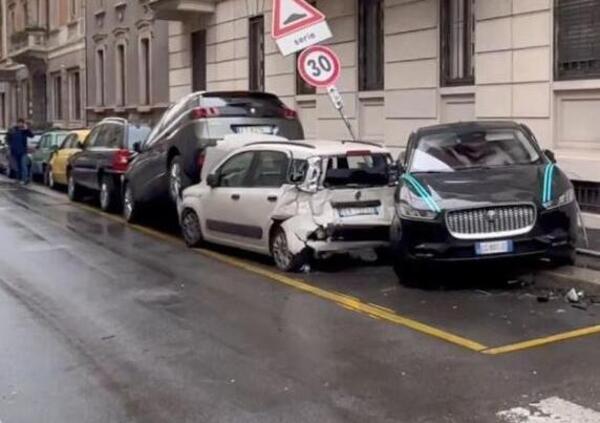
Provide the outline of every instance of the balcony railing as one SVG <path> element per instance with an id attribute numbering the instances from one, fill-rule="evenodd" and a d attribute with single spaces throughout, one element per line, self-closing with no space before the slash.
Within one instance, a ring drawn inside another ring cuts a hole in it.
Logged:
<path id="1" fill-rule="evenodd" d="M 150 6 L 155 12 L 157 17 L 161 19 L 176 20 L 184 20 L 197 17 L 198 15 L 214 13 L 216 4 L 219 0 L 150 0 Z"/>

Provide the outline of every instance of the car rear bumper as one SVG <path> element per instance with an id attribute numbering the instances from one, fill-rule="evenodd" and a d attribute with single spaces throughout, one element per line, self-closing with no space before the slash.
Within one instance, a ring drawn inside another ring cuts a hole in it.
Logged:
<path id="1" fill-rule="evenodd" d="M 335 252 L 340 252 L 389 246 L 389 239 L 390 227 L 387 225 L 336 225 L 327 227 L 327 232 L 328 238 L 325 240 L 309 240 L 306 245 L 318 253 Z"/>

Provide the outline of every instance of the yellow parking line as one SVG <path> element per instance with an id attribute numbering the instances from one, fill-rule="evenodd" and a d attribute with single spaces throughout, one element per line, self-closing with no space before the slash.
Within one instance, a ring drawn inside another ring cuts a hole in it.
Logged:
<path id="1" fill-rule="evenodd" d="M 357 298 L 344 294 L 326 290 L 255 264 L 210 250 L 202 249 L 194 249 L 195 252 L 246 271 L 255 274 L 334 303 L 348 310 L 362 314 L 366 316 L 402 326 L 472 351 L 494 356 L 525 350 L 572 339 L 600 333 L 600 325 L 584 328 L 563 333 L 502 346 L 490 348 L 478 342 L 400 315 L 390 309 L 371 303 L 366 303 Z M 129 224 L 130 227 L 140 232 L 165 241 L 179 245 L 184 245 L 184 241 L 177 237 L 163 233 L 153 229 L 134 224 Z M 73 203 L 74 205 L 94 213 L 102 215 L 115 222 L 126 223 L 121 217 L 103 212 L 96 208 L 80 203 Z"/>
<path id="2" fill-rule="evenodd" d="M 546 345 L 568 340 L 600 333 L 600 325 L 596 325 L 567 332 L 545 337 L 530 340 L 503 346 L 494 348 L 492 348 L 481 351 L 482 353 L 490 355 L 497 355 L 515 352 L 540 347 Z"/>
<path id="3" fill-rule="evenodd" d="M 252 264 L 246 261 L 216 252 L 204 249 L 193 249 L 198 253 L 254 274 L 261 276 L 334 303 L 349 310 L 360 313 L 372 318 L 376 318 L 408 328 L 476 352 L 489 348 L 477 342 L 411 319 L 399 315 L 388 309 L 363 302 L 357 298 L 316 287 L 305 282 L 268 269 L 261 266 Z M 130 224 L 129 226 L 138 231 L 157 238 L 179 245 L 184 244 L 181 239 L 140 225 Z M 114 221 L 125 223 L 122 218 L 101 211 L 85 204 L 73 203 L 84 209 L 104 216 Z"/>

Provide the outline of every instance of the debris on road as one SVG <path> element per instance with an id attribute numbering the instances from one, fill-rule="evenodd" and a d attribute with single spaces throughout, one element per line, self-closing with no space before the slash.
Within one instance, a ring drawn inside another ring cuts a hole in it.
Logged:
<path id="1" fill-rule="evenodd" d="M 571 288 L 567 293 L 565 297 L 567 301 L 571 302 L 572 303 L 578 303 L 583 299 L 584 295 L 583 291 L 578 291 L 574 289 L 576 288 Z"/>

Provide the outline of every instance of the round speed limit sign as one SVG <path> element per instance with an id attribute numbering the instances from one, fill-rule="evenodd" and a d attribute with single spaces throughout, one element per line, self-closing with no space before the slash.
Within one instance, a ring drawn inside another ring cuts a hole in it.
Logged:
<path id="1" fill-rule="evenodd" d="M 305 49 L 300 55 L 298 59 L 298 71 L 305 82 L 312 86 L 319 88 L 324 88 L 335 85 L 340 76 L 341 64 L 339 59 L 335 52 L 329 48 L 324 46 L 316 45 Z"/>

